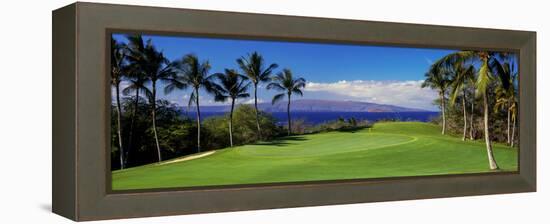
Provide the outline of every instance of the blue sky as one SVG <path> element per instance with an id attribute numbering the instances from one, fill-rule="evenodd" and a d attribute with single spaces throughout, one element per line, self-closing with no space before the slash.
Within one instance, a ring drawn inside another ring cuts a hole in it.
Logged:
<path id="1" fill-rule="evenodd" d="M 284 68 L 290 68 L 295 76 L 304 77 L 308 83 L 305 90 L 303 99 L 326 99 L 362 101 L 433 110 L 438 110 L 432 103 L 436 96 L 432 90 L 419 88 L 421 81 L 430 64 L 442 56 L 455 51 L 443 49 L 430 49 L 353 45 L 289 42 L 183 37 L 177 36 L 151 36 L 145 35 L 143 39 L 151 39 L 158 49 L 162 51 L 169 60 L 177 60 L 189 53 L 194 53 L 202 60 L 209 60 L 212 66 L 212 73 L 221 72 L 225 68 L 231 68 L 238 69 L 235 59 L 257 50 L 268 63 L 277 63 L 279 67 L 276 72 Z M 167 96 L 161 95 L 160 97 L 184 106 L 190 90 L 173 93 Z M 262 86 L 259 96 L 261 102 L 270 102 L 275 92 L 268 91 Z M 217 104 L 210 96 L 200 97 L 204 100 L 203 105 Z M 118 41 L 125 42 L 126 38 L 122 35 L 116 34 L 112 36 Z M 252 99 L 243 99 L 240 103 L 248 103 Z"/>

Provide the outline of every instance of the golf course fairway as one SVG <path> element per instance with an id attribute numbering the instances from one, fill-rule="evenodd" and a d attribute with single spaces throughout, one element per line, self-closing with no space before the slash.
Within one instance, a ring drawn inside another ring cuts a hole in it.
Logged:
<path id="1" fill-rule="evenodd" d="M 460 137 L 441 135 L 439 126 L 433 124 L 417 122 L 384 122 L 375 124 L 372 128 L 351 132 L 338 131 L 281 138 L 274 141 L 217 150 L 204 155 L 189 155 L 194 158 L 178 158 L 160 163 L 141 166 L 112 172 L 112 190 L 142 189 L 180 187 L 266 183 L 387 177 L 435 175 L 440 174 L 456 174 L 490 172 L 488 165 L 487 154 L 484 141 L 462 141 Z M 496 160 L 502 171 L 517 171 L 517 150 L 500 144 L 493 144 Z"/>

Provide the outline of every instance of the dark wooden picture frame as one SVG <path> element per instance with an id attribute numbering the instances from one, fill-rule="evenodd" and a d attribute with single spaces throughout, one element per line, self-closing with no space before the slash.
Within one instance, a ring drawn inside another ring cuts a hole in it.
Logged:
<path id="1" fill-rule="evenodd" d="M 86 3 L 75 3 L 53 11 L 53 212 L 74 220 L 90 220 L 261 209 L 354 203 L 479 195 L 536 191 L 536 32 L 393 23 L 224 12 Z M 164 189 L 160 190 L 112 192 L 110 187 L 110 121 L 109 52 L 108 42 L 112 31 L 145 31 L 151 34 L 190 35 L 254 39 L 417 47 L 463 49 L 505 50 L 519 53 L 520 86 L 519 91 L 519 172 L 510 172 L 460 175 L 450 175 L 290 183 Z"/>

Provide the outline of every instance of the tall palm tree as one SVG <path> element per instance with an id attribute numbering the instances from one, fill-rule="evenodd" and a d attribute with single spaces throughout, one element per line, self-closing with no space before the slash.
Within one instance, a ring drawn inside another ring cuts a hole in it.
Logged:
<path id="1" fill-rule="evenodd" d="M 130 150 L 134 150 L 133 147 L 133 140 L 135 121 L 138 110 L 139 101 L 141 98 L 140 93 L 145 95 L 146 99 L 151 99 L 152 95 L 151 91 L 147 88 L 148 78 L 139 68 L 136 64 L 130 64 L 126 67 L 126 71 L 125 73 L 127 77 L 126 80 L 129 84 L 127 87 L 122 90 L 123 95 L 128 96 L 134 94 L 134 105 L 132 109 L 132 113 L 131 117 L 129 134 L 128 141 L 128 149 L 126 152 L 126 156 Z"/>
<path id="2" fill-rule="evenodd" d="M 475 74 L 468 76 L 467 82 L 468 84 L 467 85 L 471 88 L 471 92 L 472 96 L 471 98 L 470 122 L 470 130 L 469 132 L 470 140 L 475 140 L 475 136 L 474 132 L 475 130 L 474 117 L 475 113 L 476 95 L 476 87 L 475 89 L 476 81 L 477 81 L 476 78 Z"/>
<path id="3" fill-rule="evenodd" d="M 200 109 L 199 90 L 204 89 L 207 93 L 215 94 L 214 82 L 213 81 L 214 75 L 209 74 L 209 70 L 211 69 L 211 65 L 208 61 L 200 62 L 198 57 L 193 54 L 188 54 L 183 57 L 179 62 L 177 75 L 176 79 L 181 84 L 178 84 L 180 89 L 184 89 L 188 86 L 193 88 L 193 92 L 191 93 L 188 104 L 188 107 L 190 107 L 194 104 L 196 108 L 197 116 L 197 151 L 201 153 L 200 135 L 201 137 L 201 118 Z M 178 86 L 174 87 L 178 88 Z"/>
<path id="4" fill-rule="evenodd" d="M 446 128 L 446 112 L 445 95 L 448 85 L 449 87 L 450 82 L 447 69 L 436 65 L 432 65 L 429 70 L 425 75 L 425 80 L 422 84 L 422 88 L 428 87 L 437 90 L 440 98 L 440 105 L 442 112 L 442 134 L 445 134 Z"/>
<path id="5" fill-rule="evenodd" d="M 157 50 L 150 39 L 144 43 L 141 35 L 135 35 L 133 36 L 128 36 L 127 38 L 129 42 L 130 55 L 129 59 L 131 63 L 138 65 L 140 69 L 148 78 L 148 80 L 151 84 L 151 93 L 150 102 L 152 109 L 152 125 L 158 157 L 158 162 L 162 161 L 162 157 L 159 143 L 156 124 L 156 86 L 159 81 L 165 81 L 174 74 L 174 67 L 164 55 L 161 51 Z"/>
<path id="6" fill-rule="evenodd" d="M 512 147 L 514 147 L 514 142 L 516 125 L 517 117 L 517 109 L 518 107 L 517 100 L 513 102 L 510 108 L 512 115 L 511 114 L 512 122 L 512 131 L 510 145 Z"/>
<path id="7" fill-rule="evenodd" d="M 123 95 L 129 95 L 135 92 L 135 96 L 134 107 L 132 113 L 130 128 L 129 133 L 129 143 L 128 145 L 130 150 L 133 150 L 132 146 L 133 144 L 133 134 L 135 122 L 135 118 L 137 113 L 140 96 L 140 92 L 146 95 L 147 99 L 151 99 L 151 92 L 146 86 L 149 80 L 147 76 L 141 68 L 140 64 L 140 60 L 142 60 L 141 52 L 144 52 L 145 45 L 141 36 L 139 35 L 130 35 L 125 37 L 128 39 L 128 44 L 124 45 L 128 53 L 129 51 L 128 59 L 130 62 L 128 66 L 126 66 L 127 69 L 126 74 L 130 85 L 123 89 Z"/>
<path id="8" fill-rule="evenodd" d="M 484 132 L 489 165 L 491 170 L 495 170 L 499 168 L 494 157 L 490 135 L 489 124 L 489 102 L 487 90 L 494 80 L 490 65 L 490 61 L 495 60 L 494 53 L 485 51 L 460 51 L 446 55 L 435 63 L 434 66 L 440 67 L 449 67 L 454 65 L 457 63 L 465 63 L 468 61 L 475 61 L 479 63 L 479 66 L 476 83 L 476 93 L 482 97 L 483 101 L 484 125 Z"/>
<path id="9" fill-rule="evenodd" d="M 494 73 L 498 75 L 499 79 L 499 84 L 496 90 L 496 98 L 495 110 L 502 109 L 506 110 L 507 114 L 507 143 L 510 144 L 511 142 L 511 135 L 510 130 L 511 118 L 512 106 L 515 102 L 515 93 L 516 95 L 515 86 L 515 80 L 517 76 L 517 73 L 514 73 L 514 69 L 512 65 L 507 62 L 501 63 L 497 60 L 493 60 L 491 64 Z"/>
<path id="10" fill-rule="evenodd" d="M 215 100 L 220 102 L 224 102 L 230 99 L 231 101 L 231 106 L 229 120 L 229 128 L 230 146 L 233 147 L 232 122 L 233 124 L 233 114 L 235 102 L 236 99 L 249 97 L 250 95 L 247 91 L 250 86 L 251 82 L 248 82 L 248 78 L 245 76 L 240 74 L 236 71 L 232 69 L 225 69 L 224 73 L 216 73 L 215 76 L 218 79 L 219 85 L 216 85 L 216 96 Z"/>
<path id="11" fill-rule="evenodd" d="M 298 95 L 303 96 L 303 93 L 301 89 L 305 88 L 306 81 L 302 78 L 298 78 L 294 79 L 293 75 L 290 69 L 285 69 L 274 77 L 272 82 L 268 84 L 267 89 L 274 89 L 278 91 L 282 91 L 285 93 L 281 93 L 274 96 L 272 100 L 272 105 L 281 100 L 282 100 L 286 93 L 288 99 L 287 106 L 288 128 L 288 135 L 291 136 L 291 119 L 290 112 L 291 96 L 293 93 Z"/>
<path id="12" fill-rule="evenodd" d="M 275 69 L 279 66 L 277 64 L 273 63 L 266 67 L 265 67 L 263 58 L 258 52 L 254 52 L 246 56 L 248 57 L 242 57 L 237 59 L 237 63 L 244 74 L 250 79 L 253 84 L 254 90 L 254 104 L 256 116 L 256 122 L 258 134 L 258 139 L 261 139 L 261 129 L 259 121 L 258 102 L 257 91 L 258 93 L 258 85 L 263 82 L 267 82 L 270 80 L 270 76 L 274 69 Z"/>
<path id="13" fill-rule="evenodd" d="M 470 77 L 474 76 L 475 69 L 473 65 L 470 65 L 466 70 L 460 62 L 454 66 L 454 74 L 452 78 L 451 87 L 451 105 L 455 106 L 454 105 L 457 97 L 461 96 L 462 100 L 463 120 L 463 136 L 462 141 L 465 141 L 467 133 L 467 128 L 468 126 L 467 121 L 468 121 L 467 117 L 466 98 L 467 98 L 466 91 L 468 81 Z"/>
<path id="14" fill-rule="evenodd" d="M 116 100 L 117 122 L 117 131 L 119 147 L 120 161 L 120 165 L 121 169 L 124 169 L 124 153 L 122 140 L 121 129 L 121 115 L 120 92 L 120 84 L 122 80 L 124 65 L 125 56 L 124 47 L 113 38 L 111 36 L 111 85 L 115 88 L 116 94 Z"/>

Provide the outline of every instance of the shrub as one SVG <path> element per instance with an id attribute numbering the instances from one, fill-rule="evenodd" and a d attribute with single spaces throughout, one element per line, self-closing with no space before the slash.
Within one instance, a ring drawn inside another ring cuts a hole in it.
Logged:
<path id="1" fill-rule="evenodd" d="M 236 107 L 233 116 L 233 141 L 234 145 L 240 145 L 249 144 L 257 141 L 257 128 L 256 124 L 255 111 L 253 107 L 248 105 L 240 105 Z M 205 119 L 203 123 L 203 129 L 205 129 L 205 135 L 208 138 L 203 142 L 205 142 L 207 149 L 216 149 L 228 147 L 230 145 L 229 140 L 229 113 L 227 113 L 222 116 L 215 116 Z M 276 125 L 276 119 L 269 114 L 264 112 L 259 112 L 259 119 L 262 132 L 262 140 L 270 140 L 282 134 L 282 129 Z"/>

